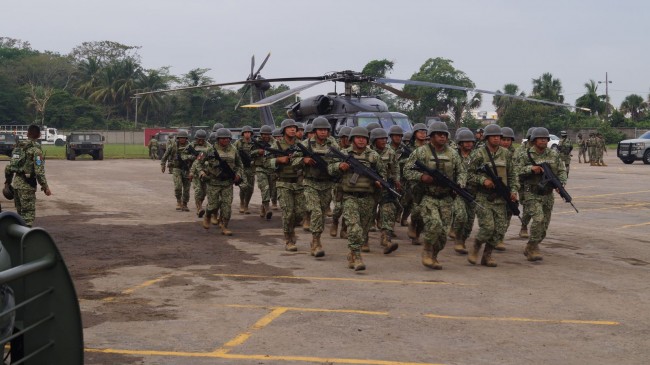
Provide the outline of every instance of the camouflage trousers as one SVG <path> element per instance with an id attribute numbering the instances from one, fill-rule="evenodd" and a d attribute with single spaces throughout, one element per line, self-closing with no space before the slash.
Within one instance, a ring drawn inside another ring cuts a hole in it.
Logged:
<path id="1" fill-rule="evenodd" d="M 275 205 L 278 201 L 277 177 L 277 173 L 272 173 L 270 176 L 273 183 L 273 184 L 270 185 L 270 196 L 271 202 Z"/>
<path id="2" fill-rule="evenodd" d="M 17 212 L 23 219 L 28 226 L 32 226 L 35 219 L 35 211 L 36 197 L 35 190 L 31 189 L 14 189 L 14 197 L 15 207 Z"/>
<path id="3" fill-rule="evenodd" d="M 398 210 L 397 203 L 390 201 L 383 201 L 379 203 L 378 213 L 379 215 L 379 225 L 381 230 L 394 231 L 394 226 L 396 221 Z"/>
<path id="4" fill-rule="evenodd" d="M 334 203 L 334 209 L 333 207 L 332 217 L 334 221 L 338 221 L 341 217 L 343 212 L 343 207 L 342 203 L 343 199 L 342 200 L 343 195 L 342 188 L 340 185 L 336 185 L 332 190 L 332 194 Z"/>
<path id="5" fill-rule="evenodd" d="M 354 195 L 344 193 L 342 205 L 343 205 L 343 217 L 348 227 L 348 246 L 351 251 L 358 252 L 363 244 L 368 238 L 368 231 L 375 216 L 373 209 L 375 208 L 376 200 L 372 194 L 362 195 Z"/>
<path id="6" fill-rule="evenodd" d="M 474 205 L 467 203 L 462 197 L 458 196 L 454 199 L 453 212 L 453 217 L 452 230 L 456 235 L 457 238 L 465 240 L 470 236 L 476 215 L 476 210 Z"/>
<path id="7" fill-rule="evenodd" d="M 447 239 L 447 235 L 451 224 L 453 200 L 451 196 L 448 196 L 438 199 L 426 194 L 417 208 L 418 213 L 423 221 L 424 242 L 428 244 L 432 244 L 435 250 L 439 251 L 445 248 Z"/>
<path id="8" fill-rule="evenodd" d="M 521 221 L 523 226 L 528 226 L 531 220 L 530 209 L 529 205 L 526 200 L 525 195 L 526 197 L 526 192 L 522 189 L 520 189 L 519 194 L 519 196 L 520 202 L 522 206 L 521 213 Z M 531 194 L 530 192 L 527 194 Z"/>
<path id="9" fill-rule="evenodd" d="M 414 200 L 412 190 L 412 182 L 408 181 L 403 181 L 402 184 L 403 190 L 403 194 L 401 200 L 401 204 L 403 208 L 402 214 L 406 217 L 410 214 L 413 208 L 414 204 Z"/>
<path id="10" fill-rule="evenodd" d="M 195 202 L 201 204 L 203 204 L 203 202 L 206 196 L 207 192 L 207 184 L 199 178 L 195 177 L 192 181 L 193 188 L 194 190 Z"/>
<path id="11" fill-rule="evenodd" d="M 275 182 L 272 178 L 271 174 L 265 172 L 257 171 L 256 173 L 257 185 L 261 193 L 262 203 L 268 203 L 271 199 L 271 189 L 275 187 Z"/>
<path id="12" fill-rule="evenodd" d="M 242 181 L 239 187 L 239 193 L 240 201 L 249 202 L 252 196 L 254 191 L 255 181 L 255 173 L 253 167 L 249 168 L 245 168 L 243 171 Z"/>
<path id="13" fill-rule="evenodd" d="M 221 185 L 207 184 L 207 192 L 208 204 L 206 210 L 211 214 L 217 214 L 217 211 L 221 218 L 227 221 L 231 218 L 232 211 L 233 191 L 233 185 Z"/>
<path id="14" fill-rule="evenodd" d="M 310 229 L 313 234 L 319 234 L 323 232 L 324 226 L 324 213 L 328 206 L 331 200 L 331 185 L 326 184 L 320 189 L 310 185 L 304 186 L 304 196 L 306 204 L 306 211 L 310 213 Z"/>
<path id="15" fill-rule="evenodd" d="M 158 148 L 156 147 L 151 147 L 153 148 L 149 148 L 149 157 L 154 160 L 157 160 L 158 158 L 157 151 L 158 153 Z"/>
<path id="16" fill-rule="evenodd" d="M 282 224 L 284 233 L 293 233 L 295 225 L 303 219 L 304 210 L 304 191 L 302 186 L 297 183 L 287 184 L 286 183 L 277 187 L 278 195 L 278 200 L 282 213 Z"/>
<path id="17" fill-rule="evenodd" d="M 478 241 L 494 247 L 503 240 L 508 224 L 507 210 L 505 202 L 501 199 L 497 197 L 497 200 L 490 202 L 487 194 L 479 192 L 476 197 L 477 202 L 484 208 L 477 210 L 476 214 L 478 219 L 479 230 L 475 239 Z"/>
<path id="18" fill-rule="evenodd" d="M 534 244 L 538 244 L 542 242 L 546 235 L 551 219 L 551 215 L 554 203 L 554 194 L 545 195 L 527 194 L 525 203 L 528 207 L 531 220 L 529 243 Z"/>
<path id="19" fill-rule="evenodd" d="M 173 173 L 174 191 L 176 199 L 181 201 L 186 204 L 189 200 L 190 194 L 190 186 L 191 184 L 188 177 L 188 171 L 177 168 L 173 168 Z"/>
<path id="20" fill-rule="evenodd" d="M 589 162 L 587 159 L 587 155 L 586 153 L 587 149 L 582 147 L 581 147 L 578 154 L 579 162 L 581 161 L 585 163 Z"/>

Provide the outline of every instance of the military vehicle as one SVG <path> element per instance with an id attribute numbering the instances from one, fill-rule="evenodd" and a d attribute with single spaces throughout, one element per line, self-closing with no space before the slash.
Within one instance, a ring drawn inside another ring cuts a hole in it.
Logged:
<path id="1" fill-rule="evenodd" d="M 165 152 L 167 143 L 172 132 L 159 132 L 155 134 L 155 138 L 157 139 L 158 143 L 158 159 L 161 159 Z"/>
<path id="2" fill-rule="evenodd" d="M 19 140 L 18 136 L 11 133 L 0 133 L 0 154 L 10 157 L 14 148 L 16 144 Z"/>
<path id="3" fill-rule="evenodd" d="M 66 160 L 75 160 L 78 155 L 88 154 L 92 156 L 93 160 L 104 160 L 104 145 L 105 137 L 98 133 L 90 132 L 73 132 L 66 137 Z"/>
<path id="4" fill-rule="evenodd" d="M 631 164 L 637 160 L 642 160 L 644 164 L 650 164 L 650 130 L 637 138 L 620 141 L 617 148 L 617 156 L 626 164 Z"/>

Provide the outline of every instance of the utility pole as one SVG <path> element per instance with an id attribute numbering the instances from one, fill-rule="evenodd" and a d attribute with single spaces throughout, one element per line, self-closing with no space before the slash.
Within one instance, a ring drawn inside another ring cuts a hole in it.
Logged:
<path id="1" fill-rule="evenodd" d="M 608 74 L 606 71 L 606 77 L 604 83 L 605 83 L 606 91 L 606 116 L 605 114 L 606 119 L 608 118 L 609 114 L 609 105 L 608 88 L 608 84 L 613 82 L 609 80 L 608 79 Z M 599 84 L 603 83 L 603 81 L 598 81 Z"/>
<path id="2" fill-rule="evenodd" d="M 137 129 L 138 119 L 138 103 L 140 96 L 135 96 L 130 98 L 135 99 L 135 117 L 134 128 Z"/>

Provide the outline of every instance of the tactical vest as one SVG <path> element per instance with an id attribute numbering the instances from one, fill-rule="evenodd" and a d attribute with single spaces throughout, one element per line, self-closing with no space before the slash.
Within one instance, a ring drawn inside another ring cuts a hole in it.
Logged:
<path id="1" fill-rule="evenodd" d="M 237 149 L 232 146 L 231 145 L 227 146 L 225 150 L 215 145 L 214 150 L 218 153 L 220 158 L 226 162 L 231 168 L 235 172 L 235 164 Z M 220 163 L 216 158 L 212 156 L 208 156 L 207 162 L 209 169 L 218 180 L 230 180 L 230 177 L 221 176 L 223 171 L 219 167 Z"/>
<path id="2" fill-rule="evenodd" d="M 390 157 L 392 157 L 394 153 L 392 149 L 393 148 L 391 148 L 387 146 L 383 151 L 377 151 L 387 171 L 388 178 L 391 179 L 394 177 L 390 175 L 395 167 L 393 159 Z"/>
<path id="3" fill-rule="evenodd" d="M 543 155 L 538 155 L 534 152 L 534 148 L 525 150 L 523 158 L 527 165 L 533 165 L 533 163 L 538 164 L 545 162 L 549 164 L 553 173 L 557 176 L 559 168 L 556 161 L 555 154 L 557 152 L 547 149 L 543 153 Z M 542 195 L 547 195 L 553 193 L 553 187 L 548 184 L 545 186 L 539 186 L 543 176 L 542 174 L 532 174 L 525 177 L 523 181 L 524 190 L 527 191 Z"/>
<path id="4" fill-rule="evenodd" d="M 438 160 L 438 166 L 436 166 L 436 160 L 432 152 L 432 149 L 430 144 L 423 146 L 425 161 L 423 161 L 428 168 L 433 169 L 438 169 L 448 177 L 453 180 L 455 180 L 454 171 L 452 150 L 447 146 L 442 152 L 436 152 Z M 434 184 L 424 186 L 427 195 L 441 196 L 451 193 L 451 189 L 445 186 Z"/>
<path id="5" fill-rule="evenodd" d="M 11 173 L 27 174 L 31 173 L 34 163 L 30 164 L 27 157 L 27 150 L 30 146 L 29 141 L 23 142 L 17 144 L 13 150 L 9 165 L 9 169 Z"/>
<path id="6" fill-rule="evenodd" d="M 496 153 L 492 154 L 492 157 L 494 161 L 494 165 L 496 166 L 496 173 L 498 177 L 500 177 L 502 182 L 507 185 L 508 180 L 507 171 L 507 150 L 500 146 Z M 482 156 L 484 163 L 488 165 L 488 167 L 494 171 L 494 169 L 485 146 L 479 150 Z"/>
<path id="7" fill-rule="evenodd" d="M 299 176 L 298 172 L 301 167 L 291 165 L 291 163 L 284 165 L 278 165 L 280 166 L 277 172 L 279 181 L 280 180 L 288 181 L 291 180 L 297 181 Z M 277 142 L 278 149 L 283 150 L 283 151 L 289 149 L 292 145 L 288 144 L 285 139 L 281 139 L 281 140 Z"/>
<path id="8" fill-rule="evenodd" d="M 347 193 L 373 193 L 375 190 L 373 180 L 364 175 L 356 174 L 350 169 L 343 174 L 342 185 L 343 191 Z M 354 157 L 367 167 L 375 169 L 376 164 L 376 155 L 373 155 L 372 150 L 368 147 L 365 148 L 367 149 L 360 154 L 352 153 Z"/>
<path id="9" fill-rule="evenodd" d="M 315 141 L 308 140 L 307 144 L 307 148 L 323 158 L 328 164 L 330 159 L 324 156 L 329 152 L 329 147 L 331 146 L 331 142 L 328 140 L 325 141 L 325 144 L 321 145 Z M 305 166 L 303 171 L 305 179 L 306 178 L 314 180 L 326 180 L 330 179 L 329 174 L 324 174 L 318 167 L 314 166 Z"/>

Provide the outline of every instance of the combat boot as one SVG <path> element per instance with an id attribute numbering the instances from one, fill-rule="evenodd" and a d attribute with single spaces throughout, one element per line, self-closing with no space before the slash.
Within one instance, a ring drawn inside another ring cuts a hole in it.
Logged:
<path id="1" fill-rule="evenodd" d="M 607 166 L 607 163 L 606 165 L 604 161 L 600 163 L 600 166 Z"/>
<path id="2" fill-rule="evenodd" d="M 260 205 L 260 210 L 259 214 L 260 218 L 264 218 L 266 214 L 266 205 L 269 203 L 262 203 L 264 204 Z"/>
<path id="3" fill-rule="evenodd" d="M 481 261 L 481 265 L 489 267 L 497 267 L 497 263 L 496 262 L 492 257 L 493 246 L 486 244 L 482 257 Z"/>
<path id="4" fill-rule="evenodd" d="M 345 220 L 342 219 L 341 224 L 340 238 L 345 239 L 349 238 L 348 237 L 347 228 L 347 223 L 346 225 Z"/>
<path id="5" fill-rule="evenodd" d="M 529 262 L 530 261 L 539 261 L 543 260 L 543 258 L 539 250 L 539 244 L 536 244 L 528 243 L 524 252 Z"/>
<path id="6" fill-rule="evenodd" d="M 240 200 L 240 205 L 239 212 L 240 214 L 244 214 L 245 210 L 245 204 L 244 200 Z"/>
<path id="7" fill-rule="evenodd" d="M 361 252 L 366 252 L 364 253 L 370 252 L 369 243 L 369 237 L 367 237 L 364 241 L 364 242 L 361 247 Z"/>
<path id="8" fill-rule="evenodd" d="M 324 213 L 327 217 L 331 217 L 333 216 L 333 212 L 331 208 L 329 207 L 331 206 L 327 206 L 325 211 Z"/>
<path id="9" fill-rule="evenodd" d="M 522 224 L 519 234 L 519 237 L 522 238 L 529 238 L 529 234 L 526 225 Z"/>
<path id="10" fill-rule="evenodd" d="M 182 209 L 182 204 L 181 200 L 177 200 L 177 204 L 176 209 L 177 211 L 181 211 Z"/>
<path id="11" fill-rule="evenodd" d="M 291 233 L 284 233 L 285 241 L 285 249 L 286 251 L 295 252 L 297 251 L 297 248 L 293 241 Z"/>
<path id="12" fill-rule="evenodd" d="M 438 249 L 434 247 L 433 250 L 432 257 L 431 257 L 433 264 L 431 268 L 432 268 L 435 270 L 442 270 L 442 265 L 438 262 L 437 257 L 439 253 L 441 250 Z"/>
<path id="13" fill-rule="evenodd" d="M 348 264 L 348 268 L 350 269 L 354 269 L 354 255 L 353 251 L 350 251 L 347 256 Z"/>
<path id="14" fill-rule="evenodd" d="M 205 211 L 202 207 L 202 203 L 197 201 L 196 203 L 195 201 L 197 212 L 197 214 L 196 212 L 198 218 L 203 218 Z"/>
<path id="15" fill-rule="evenodd" d="M 462 254 L 463 255 L 468 253 L 467 248 L 466 250 L 465 240 L 460 237 L 460 233 L 457 233 L 456 235 L 454 249 L 458 254 Z"/>
<path id="16" fill-rule="evenodd" d="M 505 243 L 502 239 L 494 248 L 495 249 L 498 251 L 505 251 L 506 249 Z"/>
<path id="17" fill-rule="evenodd" d="M 408 229 L 407 234 L 409 238 L 413 239 L 417 238 L 417 231 L 414 223 L 411 219 L 411 221 L 408 225 Z"/>
<path id="18" fill-rule="evenodd" d="M 330 228 L 330 232 L 329 233 L 331 237 L 336 237 L 338 233 L 338 227 L 339 221 L 336 219 L 334 219 Z"/>
<path id="19" fill-rule="evenodd" d="M 213 213 L 211 217 L 211 224 L 214 225 L 218 225 L 220 224 L 220 220 L 218 215 Z"/>
<path id="20" fill-rule="evenodd" d="M 325 254 L 320 241 L 320 234 L 314 234 L 312 237 L 312 248 L 311 252 L 312 256 L 319 257 L 323 257 Z"/>
<path id="21" fill-rule="evenodd" d="M 223 219 L 220 225 L 222 235 L 230 236 L 234 235 L 232 231 L 228 229 L 228 226 L 229 220 L 228 220 Z"/>
<path id="22" fill-rule="evenodd" d="M 303 230 L 308 231 L 310 231 L 310 215 L 309 213 L 305 213 L 305 214 L 303 217 L 302 226 Z"/>
<path id="23" fill-rule="evenodd" d="M 478 260 L 478 255 L 480 250 L 483 243 L 478 241 L 476 238 L 468 256 L 468 260 L 471 264 L 475 265 Z"/>
<path id="24" fill-rule="evenodd" d="M 434 262 L 432 257 L 433 255 L 433 248 L 432 244 L 428 243 L 425 242 L 422 253 L 421 252 L 422 263 L 425 267 L 434 268 Z"/>
<path id="25" fill-rule="evenodd" d="M 391 236 L 391 232 L 387 230 L 382 230 L 381 233 L 381 245 L 383 248 L 383 253 L 385 254 L 389 254 L 394 251 L 397 250 L 398 246 L 397 242 L 392 242 Z"/>
<path id="26" fill-rule="evenodd" d="M 203 228 L 205 229 L 209 229 L 211 225 L 210 223 L 211 213 L 210 211 L 207 211 L 203 218 L 202 223 Z"/>
<path id="27" fill-rule="evenodd" d="M 269 202 L 263 204 L 265 215 L 266 220 L 270 220 L 271 219 L 273 214 L 270 208 L 269 207 Z"/>
<path id="28" fill-rule="evenodd" d="M 451 228 L 450 228 L 448 233 L 448 237 L 453 238 L 455 239 L 456 237 L 456 232 Z"/>
<path id="29" fill-rule="evenodd" d="M 278 202 L 272 202 L 272 210 L 277 210 L 279 209 L 277 203 Z"/>
<path id="30" fill-rule="evenodd" d="M 249 201 L 246 201 L 244 205 L 244 214 L 250 214 L 249 205 Z"/>
<path id="31" fill-rule="evenodd" d="M 406 209 L 404 209 L 402 213 L 402 215 L 400 221 L 401 226 L 408 226 L 408 216 L 410 215 L 410 211 Z"/>
<path id="32" fill-rule="evenodd" d="M 181 210 L 184 211 L 189 212 L 190 210 L 188 206 L 187 207 L 187 202 L 183 202 L 182 205 Z"/>
<path id="33" fill-rule="evenodd" d="M 355 251 L 354 254 L 354 270 L 357 271 L 362 271 L 366 269 L 366 267 L 362 260 L 361 254 L 359 251 Z"/>

